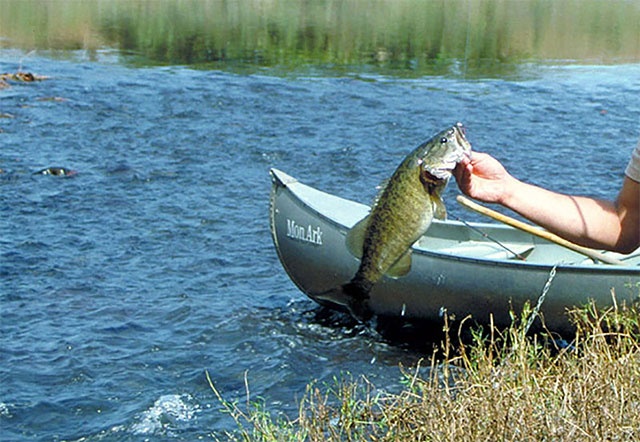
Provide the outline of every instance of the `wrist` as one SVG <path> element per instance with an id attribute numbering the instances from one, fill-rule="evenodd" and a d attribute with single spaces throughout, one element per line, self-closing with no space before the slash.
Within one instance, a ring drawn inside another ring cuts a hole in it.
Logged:
<path id="1" fill-rule="evenodd" d="M 523 188 L 525 184 L 519 180 L 509 175 L 504 181 L 503 188 L 502 192 L 498 198 L 498 203 L 506 207 L 511 208 L 517 206 L 517 200 L 519 196 L 524 195 Z"/>

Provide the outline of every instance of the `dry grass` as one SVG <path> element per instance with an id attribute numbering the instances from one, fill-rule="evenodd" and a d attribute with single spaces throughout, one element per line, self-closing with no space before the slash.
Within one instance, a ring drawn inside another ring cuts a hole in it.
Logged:
<path id="1" fill-rule="evenodd" d="M 433 355 L 428 377 L 420 377 L 417 371 L 405 373 L 406 388 L 398 395 L 378 393 L 366 379 L 336 381 L 335 387 L 309 386 L 295 419 L 273 419 L 269 411 L 255 404 L 242 411 L 237 405 L 226 402 L 211 383 L 213 389 L 221 402 L 238 423 L 238 431 L 224 436 L 232 440 L 289 441 L 352 441 L 361 440 L 384 441 L 625 441 L 640 440 L 640 310 L 635 306 L 615 306 L 603 312 L 591 305 L 569 313 L 576 327 L 575 338 L 569 347 L 560 350 L 542 342 L 544 335 L 526 336 L 522 320 L 516 320 L 508 330 L 500 331 L 492 327 L 488 333 L 475 332 L 472 343 L 463 343 L 448 330 L 447 338 Z"/>

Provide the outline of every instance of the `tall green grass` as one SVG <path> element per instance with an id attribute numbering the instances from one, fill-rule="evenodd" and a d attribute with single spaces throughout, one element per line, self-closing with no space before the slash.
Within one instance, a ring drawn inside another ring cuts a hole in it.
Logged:
<path id="1" fill-rule="evenodd" d="M 251 0 L 233 1 L 211 0 L 84 0 L 2 0 L 0 19 L 0 45 L 27 49 L 81 49 L 94 56 L 106 47 L 116 48 L 127 54 L 135 54 L 149 63 L 167 64 L 196 64 L 218 68 L 238 63 L 292 69 L 302 66 L 328 66 L 345 69 L 364 66 L 409 75 L 469 73 L 500 75 L 513 64 L 524 61 L 557 60 L 587 63 L 637 62 L 640 58 L 640 4 L 634 1 L 614 0 L 446 0 L 328 0 L 310 1 L 288 0 Z"/>
<path id="2" fill-rule="evenodd" d="M 258 441 L 409 441 L 602 441 L 606 440 L 629 441 L 640 440 L 640 311 L 637 306 L 618 305 L 614 303 L 613 307 L 602 310 L 591 304 L 569 313 L 576 330 L 569 347 L 557 348 L 547 334 L 527 335 L 524 327 L 530 311 L 526 311 L 505 331 L 490 326 L 485 332 L 475 331 L 471 342 L 462 342 L 456 330 L 446 330 L 446 337 L 428 361 L 428 375 L 421 375 L 425 370 L 403 370 L 404 388 L 400 394 L 381 393 L 364 377 L 357 379 L 344 376 L 335 380 L 334 385 L 310 384 L 294 418 L 279 416 L 260 403 L 252 403 L 248 396 L 246 404 L 229 403 L 208 379 L 225 412 L 230 413 L 238 425 L 237 430 L 216 436 L 229 440 Z"/>

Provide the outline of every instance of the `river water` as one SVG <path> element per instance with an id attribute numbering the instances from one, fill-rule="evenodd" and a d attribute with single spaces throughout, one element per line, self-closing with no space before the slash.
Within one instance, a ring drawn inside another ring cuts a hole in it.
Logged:
<path id="1" fill-rule="evenodd" d="M 412 368 L 426 354 L 386 340 L 339 315 L 326 314 L 292 285 L 277 260 L 268 229 L 269 168 L 276 167 L 326 191 L 367 203 L 374 199 L 375 189 L 409 150 L 449 123 L 464 121 L 473 147 L 497 155 L 518 177 L 562 191 L 614 198 L 631 151 L 640 136 L 640 65 L 594 66 L 525 65 L 511 78 L 475 79 L 436 77 L 401 79 L 356 72 L 333 76 L 313 71 L 278 76 L 267 69 L 250 74 L 172 67 L 128 67 L 109 58 L 87 60 L 82 53 L 68 55 L 64 61 L 43 52 L 26 57 L 19 51 L 0 51 L 0 72 L 30 71 L 51 78 L 37 83 L 14 83 L 0 91 L 0 422 L 3 440 L 196 440 L 235 427 L 207 384 L 206 371 L 226 400 L 245 402 L 245 376 L 251 400 L 263 400 L 269 410 L 293 416 L 309 382 L 333 384 L 335 377 L 365 375 L 379 390 L 394 391 L 402 387 L 399 364 Z M 78 172 L 69 178 L 32 174 L 48 166 L 62 166 Z M 469 220 L 478 219 L 454 206 L 455 184 L 446 191 L 451 213 Z"/>

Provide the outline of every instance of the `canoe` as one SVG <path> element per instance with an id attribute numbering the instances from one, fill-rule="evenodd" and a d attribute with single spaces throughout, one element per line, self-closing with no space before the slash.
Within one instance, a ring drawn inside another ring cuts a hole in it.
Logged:
<path id="1" fill-rule="evenodd" d="M 546 328 L 555 331 L 572 330 L 566 310 L 585 305 L 592 299 L 598 307 L 605 308 L 614 304 L 631 303 L 640 297 L 640 249 L 628 255 L 604 252 L 622 261 L 625 265 L 602 264 L 549 241 L 502 224 L 435 220 L 424 236 L 412 246 L 412 265 L 408 275 L 396 279 L 384 277 L 372 290 L 370 304 L 377 317 L 394 318 L 404 321 L 442 324 L 444 311 L 449 317 L 459 319 L 471 317 L 474 323 L 504 326 L 511 324 L 511 312 L 520 312 L 525 303 L 535 306 L 545 291 L 540 311 Z M 288 276 L 303 293 L 326 307 L 343 311 L 342 307 L 313 297 L 349 281 L 358 268 L 359 260 L 350 253 L 345 244 L 345 237 L 350 228 L 369 212 L 369 206 L 327 193 L 304 184 L 280 170 L 271 169 L 272 187 L 270 198 L 270 229 L 277 254 Z M 551 272 L 555 267 L 555 273 L 549 285 Z M 538 319 L 534 328 L 543 325 Z"/>

